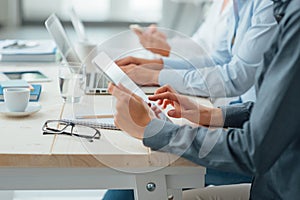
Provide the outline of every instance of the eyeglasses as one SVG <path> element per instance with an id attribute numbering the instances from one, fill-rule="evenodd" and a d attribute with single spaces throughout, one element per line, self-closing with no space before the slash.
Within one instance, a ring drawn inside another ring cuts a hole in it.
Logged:
<path id="1" fill-rule="evenodd" d="M 42 127 L 43 135 L 59 134 L 64 135 L 75 136 L 87 139 L 89 142 L 93 142 L 95 138 L 96 139 L 100 139 L 101 135 L 100 131 L 95 128 L 83 125 L 76 124 L 71 122 L 69 122 L 62 120 L 47 120 Z"/>

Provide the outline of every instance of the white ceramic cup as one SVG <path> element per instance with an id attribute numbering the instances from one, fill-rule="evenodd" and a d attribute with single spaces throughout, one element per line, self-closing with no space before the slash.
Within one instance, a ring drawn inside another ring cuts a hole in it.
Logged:
<path id="1" fill-rule="evenodd" d="M 5 88 L 4 91 L 4 98 L 5 104 L 8 110 L 12 112 L 24 112 L 26 109 L 27 108 L 30 96 L 30 89 L 28 88 Z"/>

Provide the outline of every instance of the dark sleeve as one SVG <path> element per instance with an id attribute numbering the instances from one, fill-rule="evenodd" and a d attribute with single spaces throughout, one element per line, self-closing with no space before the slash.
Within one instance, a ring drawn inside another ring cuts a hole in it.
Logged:
<path id="1" fill-rule="evenodd" d="M 252 102 L 247 102 L 242 104 L 232 105 L 228 106 L 220 107 L 222 110 L 224 121 L 224 125 L 222 125 L 226 128 L 228 127 L 237 128 L 241 128 L 245 122 L 249 120 L 250 116 L 254 103 Z"/>
<path id="2" fill-rule="evenodd" d="M 299 140 L 300 80 L 300 17 L 300 11 L 292 15 L 283 22 L 277 41 L 280 48 L 273 56 L 266 73 L 265 78 L 260 87 L 257 100 L 253 107 L 249 121 L 245 122 L 242 129 L 234 128 L 227 129 L 183 126 L 176 125 L 156 119 L 151 121 L 145 129 L 143 143 L 154 150 L 169 152 L 186 158 L 200 165 L 213 168 L 251 174 L 265 174 L 292 144 L 299 145 Z"/>

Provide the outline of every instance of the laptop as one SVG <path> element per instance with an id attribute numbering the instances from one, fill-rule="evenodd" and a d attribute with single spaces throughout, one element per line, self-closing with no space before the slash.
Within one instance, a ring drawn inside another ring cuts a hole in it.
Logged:
<path id="1" fill-rule="evenodd" d="M 72 45 L 71 41 L 67 35 L 65 30 L 59 18 L 54 14 L 51 14 L 45 22 L 45 25 L 49 33 L 56 44 L 60 52 L 62 57 L 65 62 L 83 62 L 80 58 Z M 88 94 L 108 94 L 107 88 L 108 86 L 108 80 L 103 74 L 94 72 L 87 72 L 86 75 L 86 86 L 85 93 Z"/>
<path id="2" fill-rule="evenodd" d="M 72 24 L 79 40 L 80 41 L 88 41 L 87 34 L 86 36 L 85 28 L 82 22 L 79 17 L 74 8 L 73 7 L 70 11 L 70 16 Z"/>

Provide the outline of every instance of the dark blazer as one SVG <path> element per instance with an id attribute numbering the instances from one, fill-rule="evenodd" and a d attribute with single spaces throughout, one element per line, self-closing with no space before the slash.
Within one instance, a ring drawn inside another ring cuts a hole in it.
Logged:
<path id="1" fill-rule="evenodd" d="M 269 50 L 265 53 L 263 66 L 257 72 L 256 82 L 257 100 L 255 104 L 251 103 L 223 108 L 226 126 L 238 128 L 218 129 L 200 127 L 194 128 L 187 126 L 179 126 L 156 119 L 151 121 L 146 128 L 143 143 L 155 150 L 166 151 L 180 155 L 194 162 L 207 167 L 244 173 L 255 177 L 252 183 L 251 199 L 287 199 L 298 199 L 300 195 L 300 83 L 300 0 L 282 0 L 280 11 L 282 16 L 277 33 Z"/>

